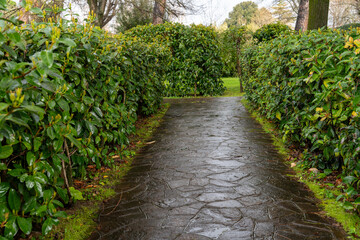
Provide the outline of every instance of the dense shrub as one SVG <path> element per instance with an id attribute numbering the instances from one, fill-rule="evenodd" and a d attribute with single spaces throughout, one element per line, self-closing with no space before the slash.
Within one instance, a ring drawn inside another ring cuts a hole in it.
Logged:
<path id="1" fill-rule="evenodd" d="M 241 70 L 238 65 L 240 53 L 247 44 L 251 42 L 252 38 L 252 33 L 248 30 L 246 26 L 231 26 L 220 34 L 221 41 L 220 42 L 221 52 L 221 56 L 224 62 L 224 66 L 222 71 L 222 75 L 226 77 L 232 77 L 241 75 Z"/>
<path id="2" fill-rule="evenodd" d="M 177 23 L 167 23 L 159 25 L 153 25 L 141 26 L 131 29 L 124 35 L 141 38 L 144 42 L 160 42 L 170 48 L 172 52 L 172 60 L 169 64 L 169 80 L 166 84 L 166 96 L 183 96 L 196 92 L 201 95 L 218 95 L 223 93 L 224 89 L 222 80 L 220 78 L 223 65 L 221 57 L 217 35 L 213 28 L 200 25 L 195 25 L 187 26 Z"/>
<path id="3" fill-rule="evenodd" d="M 337 28 L 339 29 L 346 30 L 350 30 L 352 28 L 356 28 L 360 27 L 360 23 L 349 23 L 351 24 L 346 24 L 339 27 Z"/>
<path id="4" fill-rule="evenodd" d="M 246 88 L 246 97 L 259 111 L 271 120 L 278 124 L 285 137 L 301 144 L 307 152 L 311 152 L 315 155 L 310 164 L 323 169 L 342 169 L 345 177 L 343 181 L 349 184 L 358 183 L 360 168 L 360 121 L 359 117 L 360 111 L 360 59 L 358 54 L 360 50 L 360 30 L 354 30 L 347 32 L 336 30 L 319 31 L 302 34 L 290 34 L 259 45 L 245 51 L 242 57 L 243 70 L 248 72 L 244 77 Z"/>
<path id="5" fill-rule="evenodd" d="M 34 228 L 39 229 L 45 234 L 58 222 L 57 218 L 66 215 L 59 208 L 70 202 L 77 193 L 71 186 L 72 176 L 85 176 L 87 164 L 112 165 L 112 154 L 119 153 L 128 142 L 127 136 L 134 131 L 134 123 L 138 114 L 152 114 L 159 106 L 163 89 L 163 82 L 167 79 L 170 50 L 156 43 L 147 44 L 129 36 L 113 36 L 87 23 L 79 26 L 76 21 L 51 22 L 17 26 L 0 19 L 0 168 L 1 172 L 0 195 L 0 219 L 1 225 L 0 234 L 9 239 L 16 235 L 29 234 Z"/>
<path id="6" fill-rule="evenodd" d="M 280 23 L 275 23 L 271 24 L 265 25 L 259 29 L 253 34 L 253 38 L 260 42 L 268 41 L 275 38 L 279 36 L 290 29 L 288 26 Z"/>

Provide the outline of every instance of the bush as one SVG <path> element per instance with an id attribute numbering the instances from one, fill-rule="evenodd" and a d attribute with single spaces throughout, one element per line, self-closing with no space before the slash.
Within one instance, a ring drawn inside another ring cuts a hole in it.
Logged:
<path id="1" fill-rule="evenodd" d="M 338 29 L 347 30 L 349 30 L 353 28 L 357 28 L 360 27 L 360 23 L 349 23 L 351 24 L 346 24 L 342 26 L 338 27 Z"/>
<path id="2" fill-rule="evenodd" d="M 221 35 L 221 54 L 224 64 L 222 72 L 222 76 L 229 76 L 231 77 L 238 76 L 241 69 L 238 68 L 238 58 L 243 48 L 247 46 L 247 45 L 252 39 L 252 33 L 248 30 L 246 26 L 231 26 L 225 31 Z"/>
<path id="3" fill-rule="evenodd" d="M 279 23 L 273 23 L 275 24 L 271 24 L 265 25 L 259 29 L 253 34 L 253 38 L 257 40 L 258 42 L 262 42 L 271 40 L 279 36 L 285 32 L 290 30 L 290 28 L 286 25 Z"/>
<path id="4" fill-rule="evenodd" d="M 223 65 L 220 53 L 218 37 L 213 28 L 200 25 L 195 25 L 187 26 L 177 23 L 164 23 L 166 24 L 141 26 L 136 27 L 124 33 L 126 36 L 137 37 L 148 43 L 156 42 L 160 42 L 170 48 L 172 52 L 172 60 L 169 64 L 170 69 L 166 86 L 166 96 L 184 96 L 189 94 L 210 95 L 219 95 L 223 93 L 224 89 L 222 80 L 220 78 Z"/>
<path id="5" fill-rule="evenodd" d="M 114 163 L 111 156 L 121 151 L 128 143 L 127 136 L 133 132 L 137 114 L 147 115 L 156 111 L 162 101 L 163 83 L 167 78 L 170 49 L 156 43 L 147 44 L 133 37 L 113 35 L 96 28 L 89 22 L 79 26 L 76 21 L 45 22 L 17 26 L 0 19 L 0 167 L 1 172 L 0 195 L 0 209 L 1 235 L 9 239 L 15 236 L 28 235 L 34 229 L 42 229 L 42 234 L 47 234 L 58 221 L 57 217 L 64 217 L 65 213 L 59 210 L 74 199 L 79 198 L 77 190 L 70 188 L 72 177 L 85 175 L 87 165 L 96 163 L 97 167 Z"/>
<path id="6" fill-rule="evenodd" d="M 345 176 L 349 174 L 351 178 L 345 178 L 344 182 L 351 184 L 358 183 L 360 168 L 359 158 L 360 154 L 360 90 L 359 86 L 360 68 L 360 59 L 358 54 L 360 50 L 360 30 L 354 30 L 347 32 L 341 32 L 337 30 L 331 30 L 323 31 L 319 30 L 301 34 L 291 34 L 277 38 L 270 42 L 266 42 L 245 51 L 242 57 L 242 63 L 248 74 L 244 78 L 247 99 L 263 114 L 269 119 L 277 123 L 285 138 L 298 142 L 303 146 L 306 152 L 311 152 L 315 155 L 310 164 L 321 169 L 342 169 Z"/>

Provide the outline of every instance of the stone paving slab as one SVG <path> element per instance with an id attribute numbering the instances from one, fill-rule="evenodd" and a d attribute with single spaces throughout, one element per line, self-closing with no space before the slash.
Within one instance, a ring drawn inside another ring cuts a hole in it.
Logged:
<path id="1" fill-rule="evenodd" d="M 99 229 L 93 233 L 90 239 L 122 239 L 179 240 L 238 239 L 315 240 L 346 239 L 346 234 L 331 221 L 321 216 L 314 197 L 300 184 L 286 175 L 293 173 L 285 165 L 272 144 L 270 136 L 266 134 L 240 103 L 240 97 L 228 98 L 184 99 L 170 100 L 172 105 L 165 116 L 164 121 L 153 137 L 154 144 L 146 146 L 134 161 L 133 167 L 117 188 L 118 196 L 108 202 L 100 218 Z M 121 202 L 117 205 L 120 195 L 122 196 Z"/>

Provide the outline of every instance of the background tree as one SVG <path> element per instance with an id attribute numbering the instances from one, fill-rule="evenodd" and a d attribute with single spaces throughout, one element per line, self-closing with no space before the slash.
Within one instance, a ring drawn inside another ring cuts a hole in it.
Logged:
<path id="1" fill-rule="evenodd" d="M 223 58 L 225 58 L 225 62 L 229 61 L 232 65 L 233 70 L 239 78 L 240 84 L 240 92 L 243 92 L 243 85 L 241 77 L 242 73 L 242 69 L 241 67 L 240 60 L 241 52 L 246 45 L 246 44 L 251 38 L 251 34 L 246 26 L 233 25 L 228 28 L 223 34 L 223 44 L 222 50 Z M 236 63 L 236 65 L 233 64 Z"/>
<path id="2" fill-rule="evenodd" d="M 156 24 L 163 23 L 165 18 L 178 17 L 182 16 L 186 13 L 195 13 L 200 7 L 193 4 L 193 0 L 155 0 L 154 4 L 153 13 L 153 24 Z"/>
<path id="3" fill-rule="evenodd" d="M 224 21 L 226 22 L 228 26 L 238 26 L 247 25 L 252 21 L 253 17 L 258 9 L 258 5 L 255 3 L 251 1 L 248 1 L 237 4 L 229 14 L 229 17 Z"/>
<path id="4" fill-rule="evenodd" d="M 295 26 L 295 30 L 297 31 L 301 30 L 303 31 L 307 30 L 308 21 L 309 9 L 309 0 L 300 0 L 298 12 L 297 18 Z"/>
<path id="5" fill-rule="evenodd" d="M 13 15 L 19 10 L 21 9 L 16 5 L 16 3 L 14 1 L 10 0 L 6 0 L 6 2 L 7 10 L 0 10 L 0 13 L 4 14 L 1 16 L 7 18 L 14 16 Z"/>
<path id="6" fill-rule="evenodd" d="M 293 24 L 293 23 L 295 19 L 294 15 L 292 11 L 289 7 L 287 3 L 283 0 L 279 0 L 277 4 L 276 5 L 272 7 L 273 11 L 272 13 L 276 20 L 281 23 L 284 24 L 289 25 Z"/>
<path id="7" fill-rule="evenodd" d="M 117 14 L 116 23 L 115 28 L 116 32 L 123 32 L 129 29 L 138 25 L 144 25 L 148 24 L 152 22 L 152 11 L 153 1 L 149 0 L 130 0 L 128 1 L 124 0 L 119 1 L 119 10 Z"/>
<path id="8" fill-rule="evenodd" d="M 329 25 L 334 28 L 339 27 L 346 24 L 354 23 L 359 21 L 359 16 L 354 6 L 357 2 L 353 0 L 332 0 L 330 1 L 329 14 Z"/>
<path id="9" fill-rule="evenodd" d="M 251 23 L 257 26 L 257 28 L 261 28 L 263 26 L 267 24 L 273 23 L 275 20 L 272 14 L 268 9 L 263 7 L 263 8 L 258 9 L 255 13 L 252 19 L 251 18 Z"/>
<path id="10" fill-rule="evenodd" d="M 100 26 L 98 27 L 102 28 L 108 24 L 115 16 L 118 11 L 119 4 L 119 0 L 87 0 L 87 3 L 89 7 L 90 12 L 91 12 L 97 15 L 96 16 L 95 25 Z"/>
<path id="11" fill-rule="evenodd" d="M 309 11 L 308 28 L 309 30 L 316 29 L 323 27 L 327 27 L 329 8 L 329 0 L 309 0 Z"/>
<path id="12" fill-rule="evenodd" d="M 14 9 L 20 11 L 20 15 L 19 20 L 26 22 L 24 23 L 29 23 L 34 20 L 38 22 L 42 21 L 42 17 L 38 16 L 41 15 L 44 10 L 48 13 L 47 17 L 52 17 L 52 18 L 60 16 L 61 10 L 64 6 L 64 0 L 33 0 L 32 2 L 20 1 L 20 6 Z M 31 11 L 25 10 L 28 9 L 25 5 L 29 5 L 33 6 Z"/>
<path id="13" fill-rule="evenodd" d="M 360 0 L 354 0 L 354 1 L 353 5 L 356 10 L 359 16 L 360 14 Z"/>
<path id="14" fill-rule="evenodd" d="M 154 25 L 163 23 L 165 16 L 166 2 L 168 1 L 164 0 L 155 0 L 153 12 L 153 20 L 152 22 Z"/>

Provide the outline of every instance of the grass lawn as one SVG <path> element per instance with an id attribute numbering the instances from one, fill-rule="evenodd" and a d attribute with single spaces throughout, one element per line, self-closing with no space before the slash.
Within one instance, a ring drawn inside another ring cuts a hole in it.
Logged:
<path id="1" fill-rule="evenodd" d="M 226 88 L 226 89 L 223 95 L 216 97 L 234 97 L 243 96 L 244 94 L 245 93 L 240 93 L 240 85 L 239 78 L 235 77 L 227 77 L 225 78 L 221 78 L 223 81 Z M 187 98 L 191 98 L 195 97 L 192 95 L 188 95 L 190 96 L 180 97 L 163 97 L 166 99 L 170 99 Z M 196 97 L 203 98 L 203 96 L 202 96 L 198 96 Z"/>
<path id="2" fill-rule="evenodd" d="M 224 85 L 226 88 L 226 90 L 222 96 L 223 97 L 230 97 L 243 96 L 244 94 L 245 93 L 240 93 L 240 85 L 239 78 L 235 77 L 233 78 L 222 78 L 223 82 L 224 80 Z"/>

